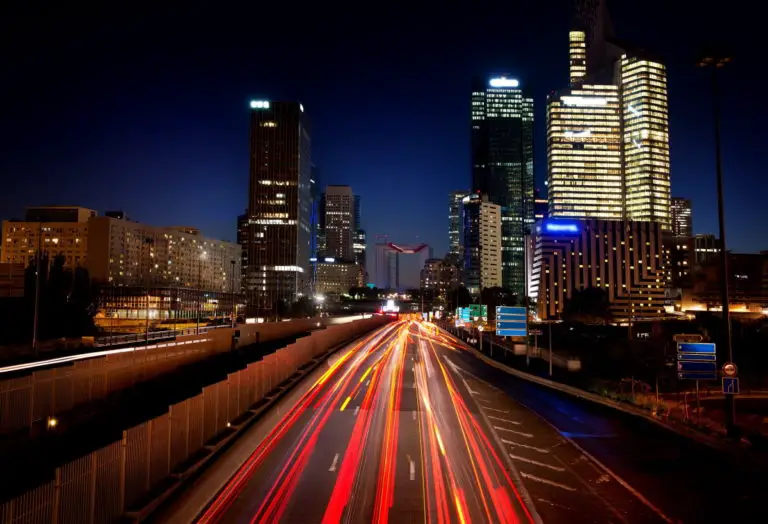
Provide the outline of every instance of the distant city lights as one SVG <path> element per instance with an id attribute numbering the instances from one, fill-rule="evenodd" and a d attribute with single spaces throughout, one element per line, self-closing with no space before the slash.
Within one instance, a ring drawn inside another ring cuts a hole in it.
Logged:
<path id="1" fill-rule="evenodd" d="M 569 96 L 562 96 L 561 100 L 563 104 L 573 106 L 581 106 L 588 107 L 603 106 L 607 105 L 607 99 L 602 97 Z"/>

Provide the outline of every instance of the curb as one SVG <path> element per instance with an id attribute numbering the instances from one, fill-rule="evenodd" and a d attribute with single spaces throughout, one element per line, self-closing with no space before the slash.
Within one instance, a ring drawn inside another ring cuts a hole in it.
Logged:
<path id="1" fill-rule="evenodd" d="M 487 364 L 518 378 L 571 395 L 578 398 L 618 410 L 628 414 L 642 418 L 674 433 L 714 449 L 734 455 L 739 460 L 753 460 L 757 458 L 748 448 L 697 432 L 666 423 L 642 410 L 577 388 L 533 375 L 507 366 L 484 355 L 473 347 L 468 345 L 442 327 L 437 327 L 449 336 L 456 340 L 466 347 L 474 356 Z"/>

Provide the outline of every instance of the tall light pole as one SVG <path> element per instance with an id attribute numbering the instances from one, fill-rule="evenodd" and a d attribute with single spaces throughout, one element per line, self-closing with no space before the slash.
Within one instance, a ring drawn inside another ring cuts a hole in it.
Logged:
<path id="1" fill-rule="evenodd" d="M 200 325 L 201 309 L 202 282 L 202 260 L 206 257 L 206 253 L 204 250 L 200 255 L 198 261 L 198 286 L 197 293 L 197 309 L 196 334 L 199 334 Z"/>
<path id="2" fill-rule="evenodd" d="M 236 263 L 234 259 L 231 262 L 231 288 L 232 312 L 232 328 L 234 328 L 236 323 L 236 302 L 235 298 L 234 285 L 235 265 Z"/>
<path id="3" fill-rule="evenodd" d="M 731 57 L 718 53 L 705 56 L 699 61 L 698 66 L 711 68 L 711 77 L 713 108 L 716 174 L 720 244 L 720 287 L 723 319 L 725 331 L 725 341 L 728 353 L 728 361 L 733 362 L 732 336 L 729 307 L 729 282 L 728 257 L 724 213 L 723 181 L 721 151 L 720 122 L 720 107 L 718 77 L 718 71 L 731 61 Z M 729 434 L 733 434 L 735 426 L 735 400 L 734 395 L 725 395 L 725 401 L 726 421 Z"/>
<path id="4" fill-rule="evenodd" d="M 40 283 L 40 267 L 42 258 L 41 254 L 43 226 L 42 222 L 40 222 L 38 230 L 38 244 L 35 256 L 35 287 L 34 308 L 33 323 L 32 346 L 33 354 L 37 357 L 38 347 L 38 335 L 39 313 Z"/>

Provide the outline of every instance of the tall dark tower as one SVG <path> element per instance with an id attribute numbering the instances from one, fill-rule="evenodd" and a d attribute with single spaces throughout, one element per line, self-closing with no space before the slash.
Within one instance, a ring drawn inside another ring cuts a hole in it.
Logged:
<path id="1" fill-rule="evenodd" d="M 609 81 L 613 73 L 612 66 L 620 57 L 622 50 L 617 44 L 612 23 L 606 7 L 606 0 L 574 0 L 572 29 L 585 32 L 586 36 L 587 57 L 586 58 L 588 75 L 591 82 L 602 81 Z"/>
<path id="2" fill-rule="evenodd" d="M 533 223 L 534 184 L 533 157 L 533 99 L 523 91 L 518 80 L 504 76 L 475 80 L 472 92 L 471 102 L 472 172 L 472 193 L 488 196 L 488 202 L 501 206 L 502 252 L 502 285 L 522 297 L 525 291 L 525 271 L 524 238 Z"/>
<path id="3" fill-rule="evenodd" d="M 249 219 L 248 268 L 245 289 L 249 310 L 255 314 L 269 314 L 274 312 L 279 301 L 291 303 L 300 295 L 310 293 L 311 278 L 309 262 L 311 243 L 312 196 L 311 191 L 311 141 L 303 106 L 297 102 L 278 102 L 255 100 L 250 102 L 250 183 L 248 213 Z"/>

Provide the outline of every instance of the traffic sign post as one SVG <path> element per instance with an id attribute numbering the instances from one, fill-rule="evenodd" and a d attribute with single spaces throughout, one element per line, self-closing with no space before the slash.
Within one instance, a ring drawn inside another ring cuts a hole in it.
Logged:
<path id="1" fill-rule="evenodd" d="M 525 307 L 519 307 L 497 306 L 496 311 L 496 336 L 510 336 L 523 337 L 527 336 L 527 312 Z"/>
<path id="2" fill-rule="evenodd" d="M 716 358 L 716 347 L 714 343 L 687 342 L 678 342 L 677 360 L 678 378 L 681 379 L 704 380 L 715 380 L 718 378 Z"/>
<path id="3" fill-rule="evenodd" d="M 739 377 L 722 377 L 722 390 L 725 395 L 736 395 L 740 393 L 739 381 Z"/>

